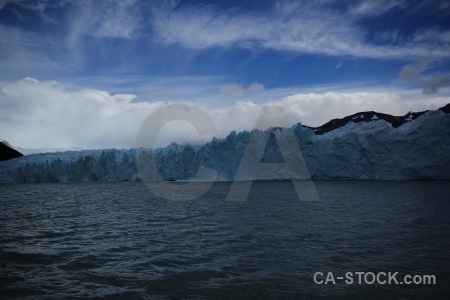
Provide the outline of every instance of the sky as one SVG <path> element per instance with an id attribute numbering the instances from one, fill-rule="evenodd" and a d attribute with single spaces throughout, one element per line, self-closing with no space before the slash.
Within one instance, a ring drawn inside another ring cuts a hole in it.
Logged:
<path id="1" fill-rule="evenodd" d="M 191 0 L 165 1 L 106 0 L 102 1 L 65 0 L 57 1 L 43 0 L 21 1 L 0 0 L 0 137 L 16 147 L 29 148 L 77 148 L 90 149 L 135 147 L 138 131 L 145 119 L 160 108 L 177 103 L 194 105 L 206 111 L 216 123 L 217 132 L 199 137 L 195 128 L 186 121 L 174 121 L 163 127 L 158 136 L 158 146 L 164 146 L 172 141 L 202 143 L 214 137 L 224 137 L 232 130 L 253 130 L 262 105 L 282 105 L 291 125 L 300 122 L 305 125 L 319 126 L 334 118 L 340 118 L 357 112 L 370 110 L 397 115 L 441 107 L 450 102 L 450 0 L 395 0 L 391 1 L 361 0 L 276 1 L 252 0 L 195 1 Z"/>

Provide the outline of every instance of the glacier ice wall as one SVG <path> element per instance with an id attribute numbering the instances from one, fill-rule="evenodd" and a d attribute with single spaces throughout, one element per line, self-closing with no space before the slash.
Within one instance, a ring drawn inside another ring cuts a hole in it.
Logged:
<path id="1" fill-rule="evenodd" d="M 214 139 L 203 146 L 181 145 L 173 144 L 164 148 L 118 150 L 114 149 L 77 151 L 37 154 L 25 156 L 0 163 L 0 182 L 86 181 L 161 180 L 189 180 L 195 177 L 200 165 L 217 171 L 217 177 L 208 179 L 223 180 L 234 180 L 237 171 L 252 134 L 257 135 L 257 140 L 264 148 L 267 141 L 267 146 L 261 161 L 269 163 L 280 159 L 277 143 L 271 142 L 270 138 L 281 141 L 289 134 L 293 134 L 298 145 L 310 175 L 315 180 L 324 180 L 341 178 L 399 180 L 450 180 L 450 114 L 438 110 L 425 113 L 414 121 L 395 128 L 383 120 L 366 123 L 349 123 L 343 127 L 321 135 L 315 135 L 313 131 L 298 124 L 282 130 L 232 132 L 225 139 Z M 148 170 L 138 172 L 136 160 L 149 165 Z M 247 177 L 238 179 L 265 179 L 252 174 Z"/>

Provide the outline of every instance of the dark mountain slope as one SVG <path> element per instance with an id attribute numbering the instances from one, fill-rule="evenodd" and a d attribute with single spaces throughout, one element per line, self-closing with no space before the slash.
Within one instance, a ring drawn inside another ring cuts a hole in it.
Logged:
<path id="1" fill-rule="evenodd" d="M 9 159 L 17 158 L 23 156 L 21 153 L 10 147 L 10 145 L 5 141 L 0 141 L 0 161 L 11 160 Z"/>
<path id="2" fill-rule="evenodd" d="M 395 116 L 387 114 L 371 111 L 361 112 L 345 117 L 341 119 L 334 119 L 328 122 L 321 126 L 317 127 L 303 126 L 309 128 L 310 128 L 314 131 L 316 135 L 321 135 L 323 134 L 344 126 L 350 122 L 358 123 L 363 122 L 373 122 L 381 119 L 391 124 L 395 129 L 406 123 L 408 123 L 416 119 L 428 111 L 414 112 L 410 112 L 402 116 Z M 446 113 L 450 113 L 450 103 L 440 109 Z"/>

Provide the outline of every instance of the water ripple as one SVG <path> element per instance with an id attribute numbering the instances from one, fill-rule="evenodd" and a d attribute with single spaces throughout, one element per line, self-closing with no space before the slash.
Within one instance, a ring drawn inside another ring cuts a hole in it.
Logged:
<path id="1" fill-rule="evenodd" d="M 199 199 L 185 202 L 169 201 L 155 197 L 143 184 L 134 182 L 104 183 L 99 182 L 81 183 L 1 184 L 0 239 L 0 293 L 2 298 L 58 299 L 156 299 L 320 299 L 324 298 L 341 299 L 413 299 L 423 298 L 446 299 L 450 291 L 447 283 L 450 279 L 450 202 L 450 186 L 444 182 L 364 182 L 340 181 L 316 183 L 321 202 L 301 202 L 297 200 L 292 184 L 288 182 L 255 182 L 246 202 L 225 202 L 230 183 L 215 183 L 210 191 Z M 326 286 L 313 284 L 313 274 L 317 272 L 333 271 L 339 276 L 349 271 L 398 272 L 405 274 L 436 274 L 439 283 L 433 286 L 353 285 L 338 284 Z"/>

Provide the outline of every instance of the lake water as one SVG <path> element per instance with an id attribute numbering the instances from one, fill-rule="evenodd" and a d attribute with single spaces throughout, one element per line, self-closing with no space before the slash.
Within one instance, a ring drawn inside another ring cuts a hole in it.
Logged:
<path id="1" fill-rule="evenodd" d="M 450 182 L 400 182 L 334 181 L 314 183 L 321 200 L 317 202 L 299 202 L 291 182 L 254 182 L 247 200 L 242 202 L 225 201 L 231 183 L 215 183 L 205 195 L 193 201 L 171 201 L 155 197 L 141 182 L 0 184 L 0 298 L 58 299 L 62 298 L 81 299 L 91 298 L 120 299 L 416 299 L 450 299 Z M 353 285 L 338 280 L 335 284 L 314 284 L 314 274 L 332 272 L 336 277 L 357 271 L 368 272 L 398 272 L 397 279 L 401 281 L 404 275 L 436 275 L 436 285 L 357 284 L 356 275 Z"/>

